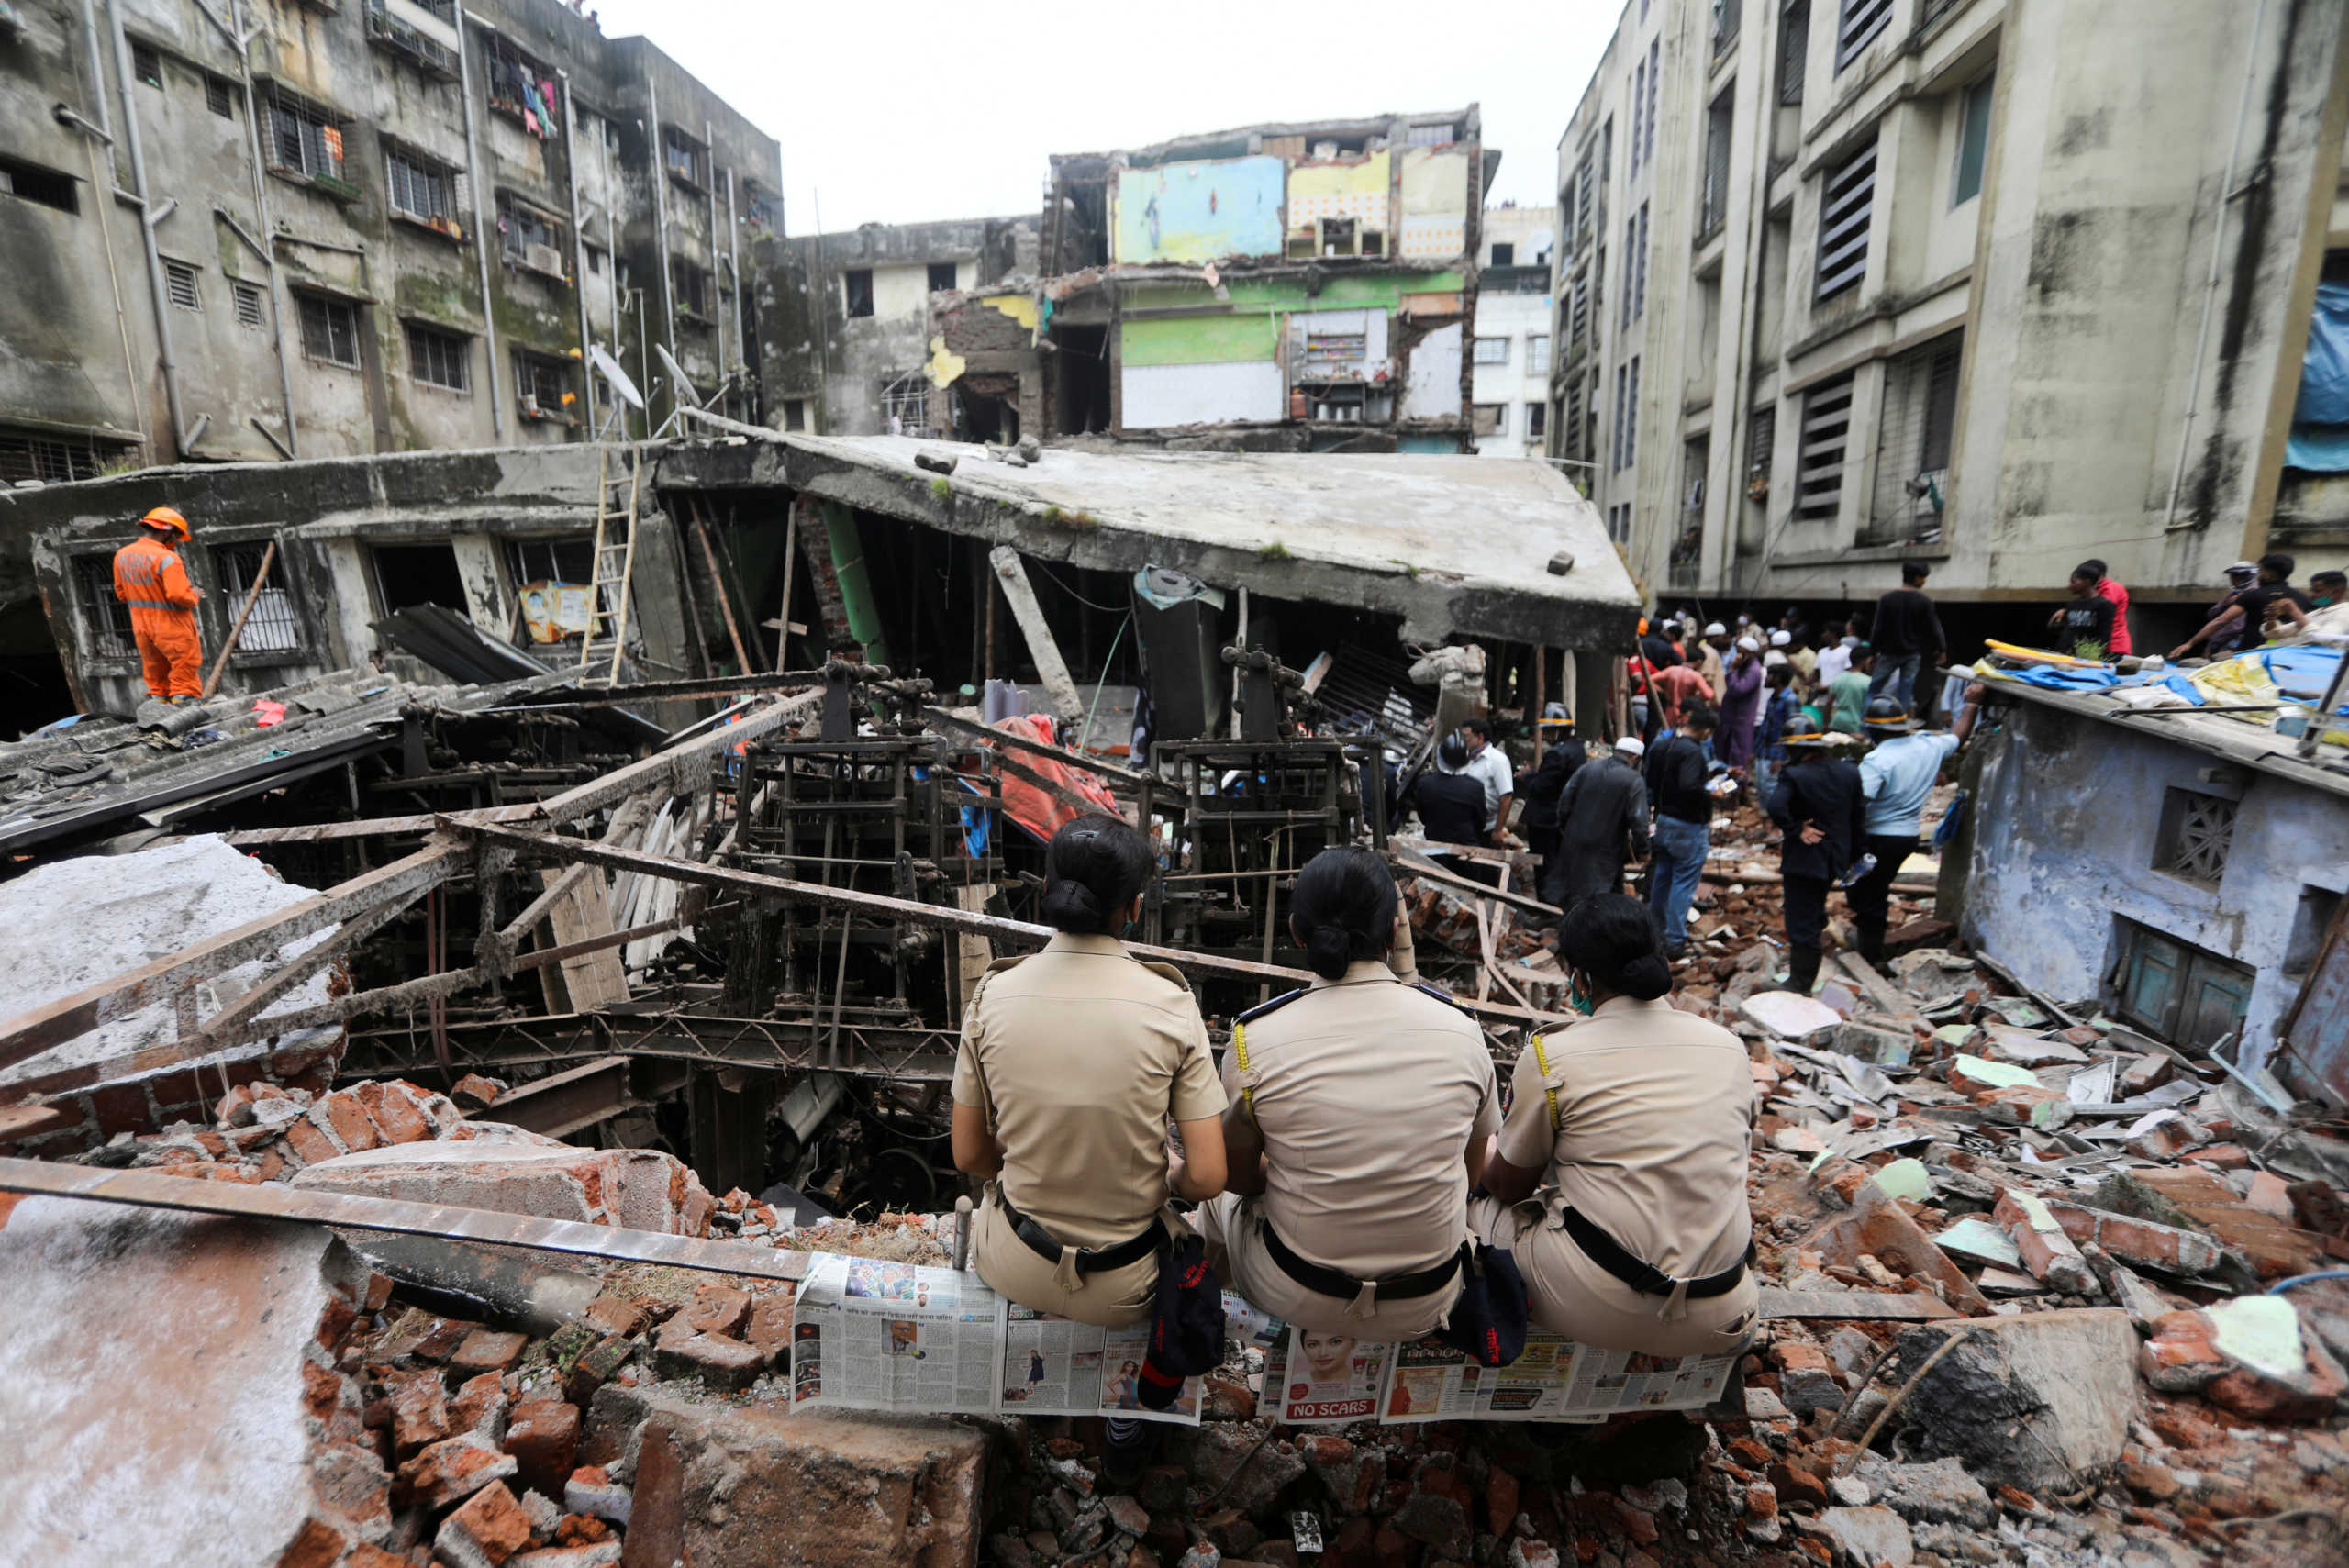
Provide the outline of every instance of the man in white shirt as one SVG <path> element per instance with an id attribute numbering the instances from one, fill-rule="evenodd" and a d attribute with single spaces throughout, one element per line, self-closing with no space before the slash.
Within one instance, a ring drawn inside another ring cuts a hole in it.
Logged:
<path id="1" fill-rule="evenodd" d="M 1498 747 L 1493 744 L 1489 720 L 1473 717 L 1461 725 L 1460 733 L 1470 753 L 1464 762 L 1454 769 L 1439 762 L 1441 771 L 1457 773 L 1476 778 L 1486 791 L 1486 819 L 1484 825 L 1487 841 L 1497 846 L 1502 842 L 1513 797 L 1514 771 Z"/>
<path id="2" fill-rule="evenodd" d="M 1846 635 L 1837 643 L 1821 651 L 1818 660 L 1818 682 L 1822 687 L 1831 685 L 1833 681 L 1849 671 L 1854 651 L 1861 641 L 1858 638 Z"/>

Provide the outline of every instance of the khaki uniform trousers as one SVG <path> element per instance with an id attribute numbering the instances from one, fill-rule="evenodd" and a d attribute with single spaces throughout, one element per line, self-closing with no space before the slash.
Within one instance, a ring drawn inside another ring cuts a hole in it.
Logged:
<path id="1" fill-rule="evenodd" d="M 1261 1198 L 1226 1193 L 1194 1211 L 1191 1221 L 1207 1242 L 1222 1284 L 1258 1308 L 1315 1333 L 1351 1335 L 1368 1341 L 1400 1341 L 1423 1338 L 1443 1325 L 1461 1287 L 1459 1279 L 1426 1296 L 1394 1301 L 1376 1301 L 1365 1315 L 1353 1298 L 1325 1295 L 1296 1282 L 1271 1255 L 1263 1242 Z"/>
<path id="2" fill-rule="evenodd" d="M 1096 1326 L 1119 1329 L 1140 1321 L 1152 1311 L 1159 1260 L 1154 1251 L 1134 1262 L 1112 1271 L 1082 1274 L 1042 1258 L 1019 1238 L 1000 1207 L 996 1187 L 990 1183 L 974 1215 L 973 1263 L 985 1284 L 1018 1305 Z M 1177 1239 L 1190 1234 L 1180 1215 L 1170 1208 L 1161 1214 Z"/>
<path id="3" fill-rule="evenodd" d="M 1552 1207 L 1560 1200 L 1553 1194 L 1508 1207 L 1487 1195 L 1471 1199 L 1469 1225 L 1486 1244 L 1509 1250 L 1529 1290 L 1533 1324 L 1591 1347 L 1670 1357 L 1735 1352 L 1751 1341 L 1758 1310 L 1758 1285 L 1750 1268 L 1734 1289 L 1718 1296 L 1684 1300 L 1636 1292 L 1594 1262 L 1555 1220 Z"/>

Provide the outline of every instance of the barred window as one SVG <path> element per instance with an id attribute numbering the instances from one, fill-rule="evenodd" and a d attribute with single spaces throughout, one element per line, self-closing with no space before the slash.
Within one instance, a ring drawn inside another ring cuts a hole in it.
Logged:
<path id="1" fill-rule="evenodd" d="M 353 369 L 359 365 L 359 328 L 357 308 L 348 302 L 316 295 L 305 294 L 298 295 L 303 350 L 307 358 Z"/>
<path id="2" fill-rule="evenodd" d="M 670 173 L 698 187 L 708 184 L 707 151 L 701 143 L 674 126 L 663 126 L 662 130 L 662 150 L 664 165 Z"/>
<path id="3" fill-rule="evenodd" d="M 1473 362 L 1476 364 L 1507 364 L 1509 358 L 1510 339 L 1503 337 L 1478 337 L 1473 342 Z"/>
<path id="4" fill-rule="evenodd" d="M 87 437 L 0 428 L 0 483 L 12 484 L 28 481 L 60 483 L 93 477 L 99 473 L 110 449 Z"/>
<path id="5" fill-rule="evenodd" d="M 233 117 L 233 95 L 236 85 L 227 78 L 214 72 L 206 72 L 206 106 L 211 114 L 223 117 Z"/>
<path id="6" fill-rule="evenodd" d="M 1827 173 L 1822 179 L 1815 299 L 1820 302 L 1859 285 L 1865 276 L 1869 247 L 1876 161 L 1876 149 L 1873 143 Z"/>
<path id="7" fill-rule="evenodd" d="M 162 263 L 168 297 L 173 306 L 191 311 L 201 311 L 202 306 L 197 273 L 193 265 L 178 261 L 165 260 Z"/>
<path id="8" fill-rule="evenodd" d="M 237 320 L 242 326 L 259 328 L 267 325 L 263 295 L 258 284 L 232 280 L 231 288 Z"/>
<path id="9" fill-rule="evenodd" d="M 497 206 L 502 251 L 509 262 L 552 276 L 562 275 L 563 226 L 551 215 L 508 195 L 500 194 Z"/>
<path id="10" fill-rule="evenodd" d="M 322 107 L 274 84 L 270 91 L 269 110 L 271 132 L 270 153 L 273 167 L 310 178 L 344 179 L 343 139 L 338 117 Z"/>
<path id="11" fill-rule="evenodd" d="M 128 606 L 115 595 L 111 555 L 93 554 L 73 557 L 72 564 L 80 622 L 95 657 L 125 659 L 137 652 Z"/>
<path id="12" fill-rule="evenodd" d="M 239 653 L 296 651 L 301 645 L 300 623 L 288 584 L 286 559 L 282 551 L 272 562 L 266 584 L 256 598 L 237 644 Z M 259 574 L 266 545 L 251 542 L 216 546 L 209 551 L 231 616 L 240 610 Z"/>
<path id="13" fill-rule="evenodd" d="M 419 382 L 458 392 L 469 391 L 470 339 L 466 336 L 410 322 L 406 328 L 412 376 Z"/>
<path id="14" fill-rule="evenodd" d="M 1893 7 L 1891 0 L 1842 0 L 1834 67 L 1839 73 L 1860 56 L 1868 45 L 1888 24 Z"/>
<path id="15" fill-rule="evenodd" d="M 1793 516 L 1800 521 L 1831 521 L 1841 508 L 1854 378 L 1848 373 L 1811 388 L 1803 402 L 1798 449 Z"/>
<path id="16" fill-rule="evenodd" d="M 564 361 L 518 350 L 514 357 L 517 378 L 517 393 L 525 417 L 559 418 L 564 412 L 563 398 L 569 391 L 570 367 Z"/>
<path id="17" fill-rule="evenodd" d="M 386 150 L 386 183 L 388 203 L 395 213 L 426 222 L 453 220 L 458 211 L 457 176 L 451 167 L 408 150 L 394 148 Z"/>

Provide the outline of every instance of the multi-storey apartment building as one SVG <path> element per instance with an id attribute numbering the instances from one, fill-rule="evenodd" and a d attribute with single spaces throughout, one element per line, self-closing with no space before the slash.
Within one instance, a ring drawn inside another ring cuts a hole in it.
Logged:
<path id="1" fill-rule="evenodd" d="M 1471 342 L 1472 416 L 1477 455 L 1510 457 L 1542 456 L 1546 436 L 1553 327 L 1549 289 L 1557 217 L 1554 207 L 1488 206 L 1483 219 L 1476 306 Z"/>
<path id="2" fill-rule="evenodd" d="M 677 387 L 653 350 L 666 349 L 704 401 L 726 384 L 736 412 L 755 414 L 756 324 L 733 280 L 751 235 L 782 227 L 779 146 L 641 38 L 607 39 L 581 9 L 551 0 L 86 0 L 0 11 L 0 481 L 69 479 L 121 463 L 294 457 L 582 439 L 607 422 L 614 399 L 585 352 L 605 346 L 662 417 Z"/>
<path id="3" fill-rule="evenodd" d="M 1902 559 L 1931 562 L 1935 593 L 1983 628 L 2016 628 L 2045 613 L 2000 602 L 2060 598 L 2072 565 L 2105 559 L 2158 633 L 2189 619 L 2230 561 L 2281 547 L 2316 557 L 2349 543 L 2349 482 L 2320 471 L 2290 435 L 2319 282 L 2349 278 L 2349 198 L 2341 183 L 2349 97 L 2343 8 L 2288 0 L 1632 0 L 1562 143 L 1552 450 L 1586 487 L 1650 595 L 1762 602 L 1865 600 L 1896 583 Z"/>

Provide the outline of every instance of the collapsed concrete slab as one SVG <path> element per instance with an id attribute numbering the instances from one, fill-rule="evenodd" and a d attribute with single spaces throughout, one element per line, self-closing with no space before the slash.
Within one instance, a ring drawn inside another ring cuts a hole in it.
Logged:
<path id="1" fill-rule="evenodd" d="M 168 1560 L 185 1568 L 273 1568 L 301 1547 L 331 1562 L 352 1542 L 381 1542 L 389 1532 L 388 1477 L 366 1440 L 359 1393 L 324 1351 L 363 1304 L 368 1271 L 334 1234 L 321 1228 L 178 1215 L 66 1199 L 0 1197 L 0 1474 L 9 1476 L 10 1505 L 0 1512 L 0 1562 L 70 1568 Z"/>
<path id="2" fill-rule="evenodd" d="M 1977 1477 L 2034 1492 L 2070 1493 L 2118 1462 L 2140 1407 L 2136 1332 L 2124 1311 L 2092 1307 L 1920 1328 L 1902 1336 L 1899 1357 L 1887 1374 L 1906 1382 L 1954 1335 L 1957 1341 L 1923 1375 L 1898 1413 L 1920 1452 L 1957 1458 Z"/>
<path id="3" fill-rule="evenodd" d="M 344 1154 L 313 1163 L 292 1178 L 296 1187 L 693 1236 L 704 1235 L 715 1202 L 689 1170 L 674 1157 L 655 1150 L 585 1150 L 508 1129 L 512 1136 L 393 1145 Z"/>
<path id="4" fill-rule="evenodd" d="M 642 1392 L 614 1385 L 597 1395 L 594 1414 L 597 1425 L 638 1427 L 633 1499 L 623 1561 L 630 1568 L 662 1568 L 679 1560 L 705 1568 L 789 1568 L 793 1565 L 963 1568 L 974 1562 L 985 1520 L 985 1435 L 952 1420 L 884 1416 L 790 1415 L 783 1406 L 704 1404 L 668 1391 Z"/>

